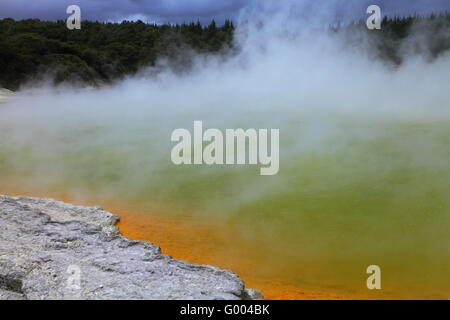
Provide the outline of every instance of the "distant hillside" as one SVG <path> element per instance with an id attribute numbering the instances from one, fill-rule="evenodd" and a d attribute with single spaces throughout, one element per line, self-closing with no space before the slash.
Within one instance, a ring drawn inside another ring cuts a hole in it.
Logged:
<path id="1" fill-rule="evenodd" d="M 190 48 L 197 52 L 217 52 L 232 45 L 234 29 L 232 22 L 227 21 L 220 27 L 213 21 L 209 26 L 203 26 L 199 23 L 194 23 L 179 25 L 160 25 L 146 24 L 140 21 L 116 23 L 82 22 L 82 30 L 68 30 L 64 21 L 50 22 L 33 19 L 18 21 L 11 19 L 0 20 L 0 86 L 14 90 L 26 81 L 39 78 L 43 73 L 50 72 L 56 83 L 67 81 L 94 84 L 108 82 L 135 73 L 141 66 L 154 65 L 158 57 L 161 57 L 189 64 L 189 57 L 185 57 L 188 50 L 180 50 Z"/>
<path id="2" fill-rule="evenodd" d="M 56 84 L 66 82 L 94 85 L 110 82 L 135 73 L 143 66 L 154 66 L 158 58 L 164 58 L 180 68 L 188 68 L 192 59 L 192 52 L 207 53 L 227 52 L 232 47 L 235 28 L 231 21 L 227 21 L 220 27 L 214 21 L 206 27 L 198 23 L 176 25 L 160 25 L 146 24 L 141 21 L 116 23 L 83 22 L 81 30 L 69 31 L 65 25 L 65 21 L 51 22 L 36 20 L 24 20 L 2 19 L 0 23 L 0 87 L 16 90 L 27 81 L 42 79 L 43 75 L 49 76 Z M 450 14 L 437 16 L 384 19 L 381 30 L 368 31 L 363 21 L 343 27 L 333 27 L 330 31 L 344 34 L 349 46 L 368 45 L 368 53 L 373 56 L 385 60 L 395 66 L 402 63 L 403 56 L 410 54 L 423 54 L 431 60 L 450 49 Z M 367 33 L 368 44 L 362 41 L 359 36 Z"/>

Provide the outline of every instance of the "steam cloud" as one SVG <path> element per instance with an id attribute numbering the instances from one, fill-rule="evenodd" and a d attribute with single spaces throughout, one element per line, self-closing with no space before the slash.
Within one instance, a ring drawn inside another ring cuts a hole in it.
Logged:
<path id="1" fill-rule="evenodd" d="M 319 18 L 294 19 L 292 12 L 305 12 L 308 2 L 292 2 L 281 6 L 276 4 L 255 7 L 243 11 L 236 38 L 240 53 L 225 59 L 220 56 L 198 56 L 191 72 L 180 75 L 167 68 L 155 76 L 147 76 L 152 70 L 144 70 L 137 76 L 100 90 L 77 90 L 66 87 L 52 88 L 48 87 L 30 91 L 25 90 L 1 108 L 0 126 L 9 139 L 3 139 L 3 144 L 14 149 L 29 147 L 38 154 L 51 159 L 57 154 L 108 147 L 120 153 L 125 150 L 129 151 L 114 170 L 125 173 L 118 178 L 138 187 L 142 179 L 152 180 L 138 171 L 159 171 L 161 164 L 170 160 L 170 133 L 177 128 L 190 128 L 194 120 L 203 120 L 205 126 L 224 128 L 280 128 L 283 136 L 294 145 L 282 147 L 281 156 L 286 162 L 294 154 L 320 148 L 331 141 L 344 143 L 355 134 L 362 136 L 380 134 L 375 128 L 350 133 L 341 128 L 340 120 L 354 118 L 356 123 L 372 122 L 415 121 L 434 121 L 448 119 L 450 94 L 446 89 L 450 56 L 444 55 L 429 64 L 425 56 L 407 54 L 400 68 L 394 68 L 377 59 L 371 58 L 370 49 L 365 46 L 364 34 L 330 34 L 317 27 L 326 25 L 331 18 L 327 13 L 335 11 L 315 8 Z M 39 166 L 40 161 L 36 160 L 34 174 L 45 176 L 44 180 L 56 178 L 51 172 L 59 168 L 58 174 L 67 170 L 63 161 L 49 167 L 50 173 Z M 346 46 L 344 37 L 362 37 L 361 45 Z M 417 30 L 409 36 L 420 43 L 426 30 Z M 138 162 L 140 166 L 139 170 L 128 172 L 129 166 Z M 262 26 L 253 22 L 264 21 Z M 29 168 L 30 162 L 22 164 Z"/>
<path id="2" fill-rule="evenodd" d="M 152 77 L 146 69 L 137 76 L 103 89 L 82 90 L 60 87 L 21 92 L 0 108 L 0 170 L 3 188 L 12 180 L 24 181 L 31 189 L 63 190 L 75 197 L 88 198 L 94 193 L 101 197 L 120 197 L 125 201 L 140 201 L 146 205 L 153 202 L 176 203 L 196 211 L 210 214 L 226 212 L 225 217 L 239 216 L 249 239 L 259 235 L 245 220 L 260 215 L 259 224 L 270 221 L 265 227 L 268 242 L 277 234 L 283 241 L 284 251 L 294 256 L 300 242 L 308 236 L 309 249 L 302 247 L 302 258 L 314 259 L 318 254 L 334 256 L 331 243 L 350 245 L 358 259 L 365 259 L 364 247 L 382 232 L 385 237 L 377 242 L 386 245 L 386 254 L 392 262 L 394 249 L 412 250 L 410 245 L 414 240 L 416 252 L 433 252 L 434 248 L 427 238 L 430 233 L 439 234 L 440 226 L 426 219 L 419 231 L 412 231 L 400 241 L 388 231 L 403 224 L 406 218 L 419 214 L 418 208 L 428 201 L 441 206 L 430 210 L 439 217 L 448 212 L 450 205 L 444 191 L 448 189 L 448 124 L 450 120 L 450 91 L 448 87 L 449 54 L 443 55 L 430 62 L 426 55 L 413 54 L 405 49 L 402 66 L 394 67 L 372 57 L 363 32 L 353 35 L 324 32 L 319 26 L 329 25 L 327 10 L 313 21 L 310 15 L 304 21 L 283 6 L 248 10 L 242 13 L 236 38 L 239 54 L 224 58 L 220 56 L 198 56 L 191 72 L 178 74 L 168 68 Z M 194 120 L 202 120 L 205 127 L 224 128 L 280 128 L 280 174 L 274 177 L 259 177 L 256 168 L 175 167 L 170 160 L 170 133 L 177 128 L 191 128 Z M 341 238 L 344 218 L 359 226 L 374 226 L 355 242 L 357 226 Z M 307 226 L 328 231 L 327 237 L 318 242 Z M 417 29 L 409 37 L 420 44 L 427 30 Z M 328 222 L 314 223 L 311 216 L 322 211 Z M 348 36 L 361 38 L 358 45 L 348 46 L 346 40 Z M 273 253 L 280 248 L 272 243 L 266 250 Z M 376 222 L 385 215 L 391 224 Z M 263 21 L 263 25 L 254 24 L 254 20 Z M 358 212 L 350 216 L 352 208 Z M 430 191 L 435 199 L 429 200 Z M 417 205 L 405 206 L 412 201 Z"/>
<path id="3" fill-rule="evenodd" d="M 371 126 L 359 132 L 344 131 L 340 122 L 343 117 L 355 119 L 353 123 L 408 121 L 436 121 L 448 118 L 450 95 L 447 86 L 449 55 L 442 56 L 430 63 L 424 55 L 413 55 L 408 51 L 401 66 L 394 68 L 370 56 L 363 33 L 351 35 L 328 33 L 317 27 L 326 25 L 331 17 L 325 13 L 335 11 L 323 9 L 314 21 L 294 18 L 292 12 L 305 12 L 308 2 L 291 2 L 287 4 L 260 5 L 243 11 L 236 38 L 241 53 L 224 59 L 220 56 L 198 56 L 191 72 L 180 75 L 167 68 L 155 76 L 147 76 L 152 70 L 144 70 L 137 76 L 100 90 L 78 90 L 65 87 L 53 88 L 47 87 L 31 91 L 25 90 L 1 108 L 0 125 L 7 139 L 3 139 L 3 145 L 16 150 L 28 146 L 33 152 L 53 161 L 56 155 L 107 147 L 120 153 L 123 157 L 114 170 L 118 180 L 139 188 L 139 181 L 153 179 L 143 175 L 139 171 L 153 172 L 170 159 L 170 133 L 177 128 L 190 128 L 194 120 L 203 120 L 206 126 L 224 128 L 280 128 L 286 142 L 280 156 L 287 161 L 294 154 L 322 148 L 327 143 L 344 143 L 354 135 L 363 136 L 379 135 L 379 130 Z M 34 159 L 33 173 L 47 180 L 71 169 L 66 167 L 64 161 L 59 161 L 44 171 L 38 159 Z M 347 46 L 344 37 L 361 37 L 360 45 Z M 425 30 L 416 30 L 410 37 L 421 43 Z M 140 164 L 139 169 L 129 171 L 129 165 Z M 12 166 L 18 166 L 22 161 L 13 161 Z M 25 160 L 24 166 L 30 170 L 30 163 Z M 263 21 L 264 25 L 257 25 L 254 21 Z"/>

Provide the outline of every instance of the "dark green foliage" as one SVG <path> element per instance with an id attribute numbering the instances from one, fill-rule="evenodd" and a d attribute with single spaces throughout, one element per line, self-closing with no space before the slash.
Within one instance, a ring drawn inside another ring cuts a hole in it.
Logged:
<path id="1" fill-rule="evenodd" d="M 135 73 L 142 67 L 154 65 L 159 57 L 175 62 L 180 62 L 188 66 L 190 62 L 188 58 L 183 58 L 187 52 L 207 53 L 218 52 L 232 47 L 234 27 L 231 21 L 227 21 L 219 28 L 214 21 L 208 26 L 202 26 L 199 22 L 179 25 L 162 25 L 146 24 L 141 21 L 116 23 L 106 23 L 83 21 L 81 30 L 68 30 L 64 21 L 51 22 L 34 19 L 18 21 L 3 18 L 0 22 L 0 86 L 15 90 L 29 80 L 37 80 L 48 75 L 57 83 L 69 81 L 93 85 L 110 82 Z"/>
<path id="2" fill-rule="evenodd" d="M 382 29 L 369 31 L 365 26 L 365 21 L 360 21 L 349 27 L 349 31 L 364 30 L 368 35 L 369 54 L 386 61 L 396 66 L 400 65 L 403 61 L 405 57 L 419 54 L 427 57 L 430 62 L 450 50 L 450 13 L 436 15 L 432 15 L 428 17 L 416 16 L 406 17 L 384 18 L 382 22 Z M 357 41 L 354 36 L 353 45 Z M 352 36 L 347 37 L 351 41 Z"/>
<path id="3" fill-rule="evenodd" d="M 146 24 L 141 21 L 114 23 L 106 23 L 83 21 L 81 30 L 68 30 L 64 21 L 51 22 L 34 19 L 18 21 L 3 18 L 0 22 L 0 86 L 15 90 L 27 81 L 36 80 L 49 75 L 56 83 L 67 82 L 96 85 L 113 81 L 135 73 L 142 67 L 154 66 L 159 57 L 168 60 L 176 70 L 188 69 L 192 62 L 192 53 L 217 53 L 233 47 L 233 40 L 235 27 L 231 21 L 227 21 L 220 27 L 213 21 L 205 27 L 198 22 L 185 24 L 165 25 Z M 347 47 L 365 46 L 370 55 L 396 65 L 401 65 L 404 56 L 412 54 L 423 54 L 431 60 L 450 50 L 450 13 L 426 17 L 384 18 L 381 30 L 368 31 L 363 20 L 344 27 L 340 25 L 331 28 L 330 32 L 345 36 Z"/>

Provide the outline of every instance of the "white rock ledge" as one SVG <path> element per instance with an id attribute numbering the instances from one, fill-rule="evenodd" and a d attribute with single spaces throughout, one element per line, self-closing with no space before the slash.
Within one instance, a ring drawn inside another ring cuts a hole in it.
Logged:
<path id="1" fill-rule="evenodd" d="M 119 217 L 98 207 L 81 207 L 49 199 L 0 196 L 0 299 L 117 299 L 200 300 L 223 299 L 227 300 L 254 299 L 262 299 L 262 294 L 255 290 L 246 290 L 241 279 L 231 271 L 204 265 L 197 265 L 177 260 L 162 254 L 159 247 L 147 242 L 131 240 L 121 236 L 115 225 Z"/>

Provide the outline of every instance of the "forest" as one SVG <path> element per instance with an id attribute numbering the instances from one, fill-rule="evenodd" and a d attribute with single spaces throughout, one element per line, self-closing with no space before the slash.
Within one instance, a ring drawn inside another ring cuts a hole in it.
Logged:
<path id="1" fill-rule="evenodd" d="M 0 87 L 15 90 L 27 81 L 37 80 L 44 75 L 50 75 L 55 83 L 70 82 L 95 85 L 109 82 L 136 73 L 142 66 L 153 66 L 159 57 L 174 61 L 179 59 L 190 60 L 186 53 L 192 51 L 202 53 L 216 52 L 232 45 L 234 26 L 231 21 L 227 21 L 219 28 L 213 20 L 208 26 L 203 26 L 199 22 L 179 25 L 162 25 L 146 24 L 141 21 L 116 23 L 106 23 L 83 21 L 81 30 L 68 30 L 65 21 L 48 22 L 35 19 L 16 21 L 12 19 L 2 19 L 0 23 Z"/>
<path id="2" fill-rule="evenodd" d="M 195 54 L 232 54 L 240 49 L 234 45 L 235 25 L 229 19 L 219 26 L 214 21 L 206 25 L 196 22 L 181 24 L 148 24 L 141 21 L 124 21 L 120 23 L 112 23 L 83 21 L 81 30 L 68 30 L 65 21 L 42 21 L 37 19 L 19 20 L 7 18 L 0 21 L 0 87 L 17 90 L 26 83 L 50 78 L 55 84 L 66 83 L 96 86 L 101 86 L 134 74 L 144 67 L 154 66 L 159 59 L 164 59 L 182 71 L 188 69 Z M 330 26 L 326 32 L 344 34 L 349 46 L 361 46 L 361 38 L 355 35 L 367 34 L 369 40 L 367 49 L 370 54 L 382 59 L 394 66 L 401 64 L 404 53 L 423 53 L 430 59 L 434 59 L 450 49 L 450 13 L 425 17 L 384 18 L 381 30 L 369 31 L 365 26 L 365 21 L 360 21 L 343 26 L 339 25 Z M 413 37 L 414 33 L 420 33 L 422 37 Z"/>

